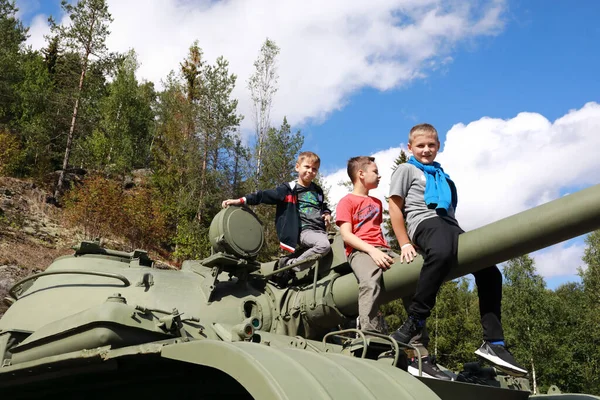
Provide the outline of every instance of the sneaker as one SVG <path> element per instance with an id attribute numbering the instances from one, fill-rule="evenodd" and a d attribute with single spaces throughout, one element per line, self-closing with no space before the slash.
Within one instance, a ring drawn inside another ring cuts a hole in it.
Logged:
<path id="1" fill-rule="evenodd" d="M 275 268 L 275 270 L 277 270 L 281 269 L 286 266 L 287 262 L 289 259 L 289 257 L 285 256 L 278 258 Z"/>
<path id="2" fill-rule="evenodd" d="M 422 330 L 425 323 L 425 320 L 420 321 L 413 317 L 409 317 L 402 326 L 390 335 L 391 338 L 402 344 L 408 344 L 413 337 L 419 334 Z"/>
<path id="3" fill-rule="evenodd" d="M 272 276 L 270 280 L 275 283 L 278 287 L 284 289 L 294 283 L 295 279 L 295 273 L 291 270 L 285 270 L 287 271 L 280 272 Z"/>
<path id="4" fill-rule="evenodd" d="M 436 379 L 449 381 L 453 379 L 449 376 L 439 369 L 439 367 L 427 356 L 421 358 L 422 376 L 423 377 Z M 408 372 L 415 376 L 419 376 L 419 371 L 418 360 L 414 357 L 409 363 L 408 368 Z"/>
<path id="5" fill-rule="evenodd" d="M 529 372 L 517 363 L 512 354 L 502 345 L 495 345 L 485 340 L 481 347 L 475 351 L 475 354 L 490 362 L 500 369 L 512 375 L 523 376 Z"/>

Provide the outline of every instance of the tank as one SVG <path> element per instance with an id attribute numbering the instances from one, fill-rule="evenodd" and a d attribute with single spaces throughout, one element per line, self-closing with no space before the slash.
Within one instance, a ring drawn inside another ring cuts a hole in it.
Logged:
<path id="1" fill-rule="evenodd" d="M 83 242 L 72 255 L 56 259 L 44 272 L 25 278 L 13 286 L 6 301 L 10 306 L 0 321 L 0 394 L 7 399 L 59 396 L 63 398 L 129 398 L 133 396 L 220 399 L 468 399 L 599 398 L 590 395 L 566 394 L 530 395 L 525 379 L 502 375 L 492 368 L 466 364 L 467 373 L 486 381 L 487 385 L 415 377 L 406 371 L 405 349 L 385 336 L 341 327 L 357 316 L 358 285 L 345 256 L 341 236 L 332 234 L 332 253 L 312 262 L 311 268 L 297 274 L 294 284 L 283 289 L 270 281 L 276 262 L 259 263 L 255 259 L 264 241 L 262 225 L 249 209 L 231 206 L 215 215 L 209 231 L 212 253 L 207 259 L 185 261 L 180 270 L 157 269 L 145 251 L 122 252 L 106 249 L 93 242 Z M 460 235 L 458 265 L 447 279 L 452 279 L 600 228 L 600 184 Z M 398 260 L 383 276 L 386 301 L 400 298 L 413 292 L 423 260 L 399 267 Z"/>

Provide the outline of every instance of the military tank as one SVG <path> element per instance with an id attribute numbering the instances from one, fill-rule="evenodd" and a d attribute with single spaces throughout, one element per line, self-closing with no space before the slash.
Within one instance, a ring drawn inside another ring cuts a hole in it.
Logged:
<path id="1" fill-rule="evenodd" d="M 212 253 L 207 259 L 185 261 L 180 270 L 157 269 L 145 251 L 122 252 L 103 248 L 92 242 L 83 242 L 71 256 L 58 257 L 45 271 L 16 282 L 5 300 L 10 306 L 0 321 L 0 391 L 3 399 L 56 397 L 67 398 L 129 398 L 133 396 L 215 399 L 492 399 L 507 400 L 544 397 L 552 399 L 598 398 L 590 395 L 574 394 L 531 395 L 522 379 L 489 373 L 487 385 L 415 377 L 405 371 L 405 348 L 383 335 L 338 327 L 357 316 L 358 286 L 346 259 L 340 235 L 331 237 L 333 251 L 299 274 L 292 286 L 281 288 L 269 281 L 277 262 L 260 263 L 255 260 L 264 240 L 262 225 L 249 209 L 231 206 L 216 215 L 209 230 Z M 600 228 L 600 184 L 461 235 L 459 241 L 458 265 L 447 279 L 452 279 Z M 423 260 L 419 258 L 411 264 L 395 263 L 383 276 L 386 300 L 398 299 L 413 292 Z"/>

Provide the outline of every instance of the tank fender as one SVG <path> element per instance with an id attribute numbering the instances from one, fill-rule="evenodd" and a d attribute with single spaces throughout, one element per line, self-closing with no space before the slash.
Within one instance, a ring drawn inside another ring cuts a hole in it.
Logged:
<path id="1" fill-rule="evenodd" d="M 310 352 L 305 350 L 290 348 L 279 349 L 262 344 L 247 342 L 227 342 L 200 340 L 191 342 L 168 345 L 163 348 L 161 355 L 166 358 L 215 368 L 229 375 L 238 381 L 255 399 L 268 400 L 345 399 L 416 399 L 423 400 L 440 399 L 428 387 L 406 372 L 397 368 L 371 360 L 359 359 L 339 354 Z"/>

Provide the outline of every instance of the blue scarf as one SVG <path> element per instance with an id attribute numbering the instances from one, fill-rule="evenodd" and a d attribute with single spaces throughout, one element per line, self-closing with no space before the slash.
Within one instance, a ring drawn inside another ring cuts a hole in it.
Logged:
<path id="1" fill-rule="evenodd" d="M 423 171 L 426 178 L 426 186 L 424 196 L 425 202 L 428 208 L 438 210 L 443 209 L 447 212 L 451 203 L 455 209 L 457 205 L 457 196 L 455 187 L 449 176 L 444 172 L 439 163 L 434 162 L 430 165 L 424 165 L 411 156 L 408 162 Z"/>

